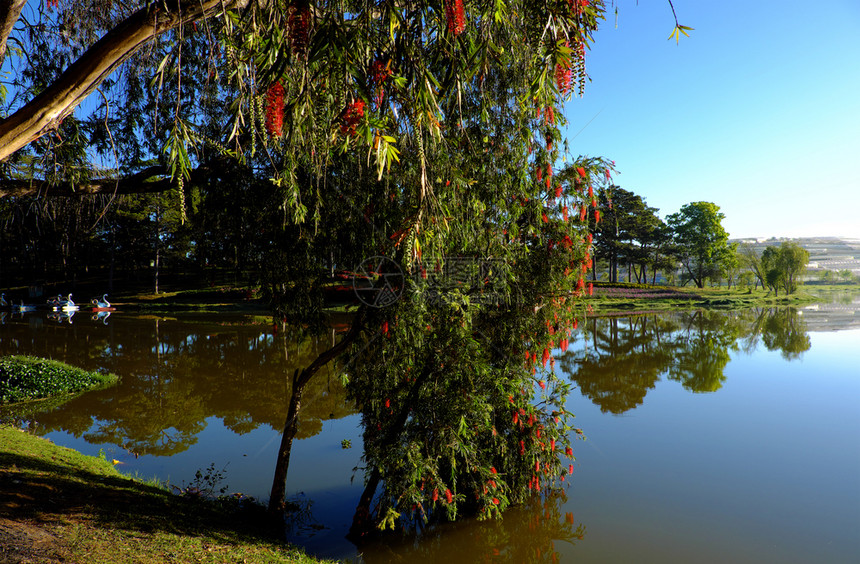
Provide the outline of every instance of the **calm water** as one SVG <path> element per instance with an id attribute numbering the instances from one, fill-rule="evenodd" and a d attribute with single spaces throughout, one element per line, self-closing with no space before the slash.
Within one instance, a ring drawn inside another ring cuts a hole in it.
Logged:
<path id="1" fill-rule="evenodd" d="M 588 439 L 576 443 L 576 470 L 565 498 L 540 500 L 510 512 L 502 522 L 466 523 L 434 530 L 418 541 L 408 539 L 363 549 L 364 562 L 574 562 L 860 562 L 860 313 L 860 304 L 848 298 L 845 303 L 801 310 L 693 313 L 593 319 L 555 369 L 577 385 L 567 404 Z M 0 354 L 33 354 L 122 375 L 121 384 L 108 390 L 90 392 L 61 405 L 34 404 L 18 415 L 33 431 L 90 455 L 103 450 L 125 472 L 162 478 L 180 487 L 193 483 L 195 472 L 211 466 L 223 473 L 229 490 L 267 499 L 294 368 L 305 365 L 332 337 L 313 342 L 274 330 L 266 320 L 218 315 L 137 316 L 120 312 L 100 321 L 78 313 L 70 322 L 47 319 L 43 313 L 4 317 L 0 326 Z M 359 419 L 345 400 L 337 372 L 321 372 L 305 391 L 298 440 L 294 445 L 287 489 L 306 510 L 290 530 L 290 538 L 321 556 L 356 558 L 356 549 L 344 537 L 361 490 Z"/>

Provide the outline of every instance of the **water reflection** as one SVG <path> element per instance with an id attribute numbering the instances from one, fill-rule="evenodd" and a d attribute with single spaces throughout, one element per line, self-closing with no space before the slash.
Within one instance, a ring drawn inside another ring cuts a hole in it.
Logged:
<path id="1" fill-rule="evenodd" d="M 533 500 L 506 513 L 504 521 L 468 522 L 426 530 L 420 538 L 402 537 L 362 549 L 362 560 L 369 563 L 401 561 L 419 562 L 692 561 L 709 554 L 712 561 L 740 561 L 759 550 L 763 561 L 809 561 L 854 561 L 857 516 L 857 437 L 855 351 L 850 337 L 847 350 L 824 356 L 821 333 L 813 333 L 817 346 L 798 364 L 810 347 L 808 310 L 761 309 L 738 312 L 695 312 L 592 319 L 557 368 L 574 380 L 587 399 L 573 407 L 590 439 L 579 448 L 570 499 Z M 120 385 L 63 402 L 30 403 L 26 421 L 41 435 L 58 429 L 97 444 L 117 444 L 136 454 L 162 455 L 186 452 L 168 460 L 188 458 L 189 476 L 228 450 L 230 486 L 246 466 L 249 476 L 239 491 L 257 483 L 264 496 L 271 481 L 274 443 L 284 424 L 293 371 L 308 364 L 330 342 L 300 341 L 295 335 L 273 332 L 268 320 L 223 316 L 135 317 L 119 312 L 104 322 L 79 313 L 72 324 L 49 321 L 44 315 L 8 315 L 0 329 L 0 355 L 27 354 L 50 357 L 89 369 L 107 369 L 123 376 Z M 357 549 L 344 538 L 361 489 L 348 487 L 351 471 L 360 455 L 356 418 L 328 424 L 326 432 L 300 445 L 291 470 L 291 493 L 305 490 L 314 501 L 315 537 L 295 538 L 318 555 L 336 558 L 355 556 Z M 298 433 L 301 438 L 317 434 L 325 421 L 353 413 L 335 376 L 322 372 L 306 387 Z M 647 394 L 657 408 L 640 410 L 636 417 L 598 417 L 598 411 L 620 415 L 642 404 Z M 724 386 L 730 357 L 733 391 L 702 397 L 675 391 L 712 392 Z M 800 436 L 783 432 L 801 409 L 805 414 Z M 228 429 L 205 445 L 215 417 Z M 355 440 L 354 449 L 340 449 L 344 436 Z M 809 517 L 799 526 L 793 507 Z M 809 450 L 797 461 L 798 440 Z M 771 401 L 775 387 L 780 386 L 780 401 Z M 797 490 L 796 484 L 808 481 L 814 486 Z M 158 475 L 180 477 L 176 469 Z M 808 554 L 797 551 L 834 546 Z"/>
<path id="2" fill-rule="evenodd" d="M 574 545 L 585 536 L 585 526 L 575 522 L 573 513 L 564 511 L 565 495 L 560 492 L 542 499 L 538 495 L 524 505 L 510 509 L 503 520 L 469 521 L 463 523 L 442 525 L 421 533 L 420 543 L 416 537 L 411 535 L 393 539 L 389 537 L 382 543 L 362 547 L 362 561 L 368 564 L 388 562 L 435 562 L 555 563 L 563 560 L 563 550 Z"/>
<path id="3" fill-rule="evenodd" d="M 4 409 L 7 419 L 13 415 L 39 434 L 62 430 L 93 444 L 115 444 L 135 455 L 169 456 L 189 449 L 212 416 L 240 436 L 264 425 L 280 432 L 285 418 L 293 370 L 310 362 L 327 343 L 301 338 L 295 333 L 273 332 L 267 322 L 240 317 L 207 317 L 175 319 L 121 316 L 90 318 L 80 315 L 73 325 L 56 326 L 35 314 L 7 322 L 2 329 L 0 355 L 25 354 L 47 357 L 92 370 L 106 370 L 122 376 L 118 386 L 85 394 L 59 404 L 40 402 Z M 297 437 L 302 438 L 321 432 L 323 420 L 336 419 L 352 413 L 338 379 L 323 372 L 305 389 L 306 407 L 302 412 Z"/>
<path id="4" fill-rule="evenodd" d="M 583 349 L 569 352 L 559 358 L 560 368 L 578 385 L 582 392 L 605 413 L 621 414 L 642 404 L 647 393 L 663 378 L 680 383 L 686 389 L 695 393 L 715 392 L 721 388 L 725 380 L 725 369 L 732 351 L 753 352 L 761 343 L 770 351 L 779 351 L 786 360 L 796 360 L 812 346 L 803 317 L 794 308 L 756 308 L 730 312 L 701 310 L 675 313 L 595 318 L 589 319 L 583 339 Z"/>

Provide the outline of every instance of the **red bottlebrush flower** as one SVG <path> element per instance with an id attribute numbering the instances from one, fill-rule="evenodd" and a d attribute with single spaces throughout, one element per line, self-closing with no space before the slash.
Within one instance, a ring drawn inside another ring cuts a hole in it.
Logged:
<path id="1" fill-rule="evenodd" d="M 434 489 L 431 498 L 433 502 L 436 502 L 438 499 L 438 493 L 439 495 L 438 489 Z"/>
<path id="2" fill-rule="evenodd" d="M 548 223 L 548 218 L 545 212 L 542 212 L 542 220 L 544 223 Z"/>
<path id="3" fill-rule="evenodd" d="M 490 470 L 491 474 L 497 474 L 497 469 L 496 471 L 495 467 L 491 467 Z"/>
<path id="4" fill-rule="evenodd" d="M 565 454 L 569 457 L 573 455 L 573 452 L 571 447 L 569 445 L 565 450 Z"/>
<path id="5" fill-rule="evenodd" d="M 589 297 L 593 295 L 593 283 L 588 283 L 587 289 Z"/>
<path id="6" fill-rule="evenodd" d="M 535 472 L 540 472 L 540 463 L 541 462 L 537 461 L 535 463 Z"/>
<path id="7" fill-rule="evenodd" d="M 512 419 L 512 422 L 514 425 L 518 424 L 519 420 L 519 416 L 517 412 L 514 412 Z"/>
<path id="8" fill-rule="evenodd" d="M 569 64 L 566 66 L 558 63 L 555 68 L 555 76 L 558 89 L 562 95 L 566 94 L 570 88 L 572 72 Z"/>
<path id="9" fill-rule="evenodd" d="M 542 364 L 545 368 L 547 362 L 548 362 L 550 355 L 549 349 L 545 348 L 543 352 L 542 359 Z"/>
<path id="10" fill-rule="evenodd" d="M 589 232 L 587 235 L 587 240 L 590 245 L 593 241 L 593 234 Z"/>
<path id="11" fill-rule="evenodd" d="M 550 442 L 550 452 L 554 452 L 555 448 L 555 439 L 551 439 Z"/>
<path id="12" fill-rule="evenodd" d="M 580 177 L 582 177 L 584 180 L 586 177 L 586 173 L 584 168 L 582 167 L 577 167 L 577 169 L 576 170 Z"/>
<path id="13" fill-rule="evenodd" d="M 539 383 L 539 385 L 543 391 L 544 390 L 546 389 L 546 383 L 544 380 L 540 380 Z"/>
<path id="14" fill-rule="evenodd" d="M 525 449 L 524 440 L 520 440 L 520 447 L 519 452 L 521 456 L 525 454 Z"/>
<path id="15" fill-rule="evenodd" d="M 560 198 L 561 197 L 563 192 L 563 188 L 561 183 L 556 184 L 555 196 L 556 198 Z"/>
<path id="16" fill-rule="evenodd" d="M 266 99 L 265 122 L 267 133 L 271 136 L 280 137 L 283 133 L 284 103 L 284 89 L 280 82 L 276 82 L 268 88 Z"/>
<path id="17" fill-rule="evenodd" d="M 499 505 L 500 502 L 497 498 L 493 497 L 492 500 L 493 504 L 498 505 Z"/>
<path id="18" fill-rule="evenodd" d="M 585 221 L 587 212 L 587 208 L 583 205 L 581 205 L 580 208 L 580 221 L 583 222 Z"/>
<path id="19" fill-rule="evenodd" d="M 578 321 L 579 320 L 575 319 L 573 321 L 573 328 L 574 330 L 578 328 Z"/>
<path id="20" fill-rule="evenodd" d="M 364 110 L 365 102 L 359 98 L 347 105 L 341 116 L 341 133 L 354 136 L 356 132 L 356 126 L 364 115 Z"/>
<path id="21" fill-rule="evenodd" d="M 563 208 L 563 219 L 566 223 L 568 220 L 568 207 L 565 205 Z"/>
<path id="22" fill-rule="evenodd" d="M 386 398 L 385 402 L 385 406 L 386 408 L 390 408 L 391 402 L 389 398 Z"/>
<path id="23" fill-rule="evenodd" d="M 579 278 L 576 284 L 575 289 L 576 291 L 580 291 L 582 290 L 584 286 L 584 282 L 582 278 Z"/>
<path id="24" fill-rule="evenodd" d="M 599 223 L 601 215 L 599 210 L 595 210 L 594 214 L 595 218 L 595 223 Z"/>
<path id="25" fill-rule="evenodd" d="M 588 187 L 588 195 L 589 199 L 593 199 L 594 197 L 593 187 L 594 186 L 590 185 Z"/>
<path id="26" fill-rule="evenodd" d="M 309 32 L 311 20 L 311 13 L 309 4 L 296 2 L 290 8 L 290 14 L 288 20 L 289 32 L 292 52 L 298 57 L 304 57 L 306 53 L 309 40 Z"/>
<path id="27" fill-rule="evenodd" d="M 387 335 L 389 331 L 389 325 L 387 320 L 383 322 L 382 327 L 382 331 L 384 335 Z"/>
<path id="28" fill-rule="evenodd" d="M 445 494 L 447 503 L 450 504 L 453 502 L 453 495 L 450 489 L 446 489 Z"/>
<path id="29" fill-rule="evenodd" d="M 383 83 L 393 74 L 389 67 L 390 63 L 387 65 L 380 60 L 376 59 L 373 63 L 369 72 L 369 84 L 372 90 L 376 91 L 374 101 L 378 107 L 381 105 L 384 99 L 385 91 L 384 93 Z"/>
<path id="30" fill-rule="evenodd" d="M 604 172 L 606 180 L 611 180 L 611 172 L 609 168 L 605 168 L 607 169 L 604 169 Z"/>
<path id="31" fill-rule="evenodd" d="M 370 74 L 372 85 L 378 87 L 380 86 L 393 74 L 388 65 L 377 59 L 371 64 Z"/>
<path id="32" fill-rule="evenodd" d="M 569 466 L 568 472 L 569 471 L 568 473 L 571 474 L 573 473 L 573 466 L 571 463 Z"/>
<path id="33" fill-rule="evenodd" d="M 552 177 L 553 173 L 553 171 L 551 163 L 548 163 L 546 169 L 547 173 L 546 171 L 548 177 Z"/>
<path id="34" fill-rule="evenodd" d="M 537 180 L 538 182 L 542 181 L 543 177 L 543 169 L 539 167 L 537 170 Z"/>
<path id="35" fill-rule="evenodd" d="M 448 31 L 455 36 L 461 34 L 465 29 L 465 17 L 464 8 L 462 0 L 445 0 L 444 6 L 447 23 Z"/>

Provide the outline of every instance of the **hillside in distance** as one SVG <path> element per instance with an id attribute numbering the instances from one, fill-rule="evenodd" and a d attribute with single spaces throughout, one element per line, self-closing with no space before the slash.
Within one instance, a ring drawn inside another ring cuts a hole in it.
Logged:
<path id="1" fill-rule="evenodd" d="M 761 252 L 766 246 L 777 246 L 784 241 L 792 241 L 797 243 L 809 252 L 810 256 L 808 270 L 812 272 L 823 270 L 831 270 L 835 271 L 848 270 L 856 275 L 860 275 L 860 239 L 850 239 L 835 237 L 773 238 L 756 238 L 732 239 L 731 242 L 748 243 L 757 248 Z"/>

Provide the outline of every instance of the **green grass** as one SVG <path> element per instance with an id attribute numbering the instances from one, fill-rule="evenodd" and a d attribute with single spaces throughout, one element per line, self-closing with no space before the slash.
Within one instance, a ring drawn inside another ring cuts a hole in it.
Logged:
<path id="1" fill-rule="evenodd" d="M 166 562 L 196 563 L 259 562 L 310 564 L 319 561 L 278 540 L 281 530 L 260 505 L 232 498 L 216 501 L 174 495 L 159 487 L 121 475 L 110 462 L 100 457 L 90 457 L 10 427 L 0 427 L 0 532 L 0 560 L 28 562 L 79 562 L 160 564 Z"/>
<path id="2" fill-rule="evenodd" d="M 601 313 L 618 311 L 657 310 L 668 310 L 698 308 L 715 308 L 720 309 L 753 307 L 800 306 L 825 300 L 829 300 L 832 296 L 842 292 L 856 290 L 856 285 L 837 285 L 825 287 L 810 285 L 801 285 L 795 293 L 788 295 L 781 293 L 778 296 L 769 291 L 760 289 L 713 287 L 697 288 L 689 286 L 680 287 L 653 286 L 638 284 L 611 284 L 603 282 L 595 288 L 595 296 L 587 300 L 595 312 Z M 631 296 L 613 298 L 605 295 L 601 295 L 600 288 L 616 287 L 643 290 L 651 289 L 660 290 L 670 289 L 682 294 L 688 294 L 692 299 L 684 299 L 677 296 L 662 298 L 638 298 Z"/>
<path id="3" fill-rule="evenodd" d="M 18 402 L 79 392 L 111 385 L 118 381 L 118 377 L 114 374 L 87 371 L 58 361 L 27 356 L 10 356 L 0 358 L 0 404 Z"/>

